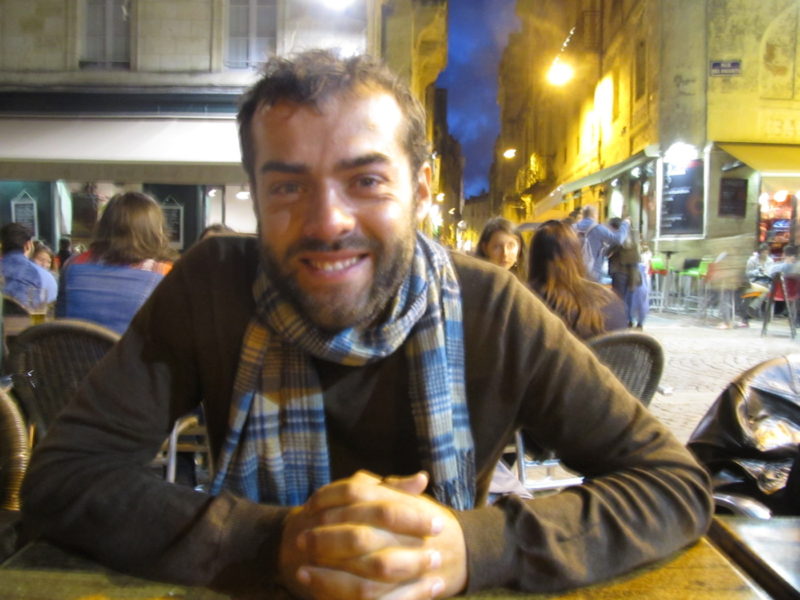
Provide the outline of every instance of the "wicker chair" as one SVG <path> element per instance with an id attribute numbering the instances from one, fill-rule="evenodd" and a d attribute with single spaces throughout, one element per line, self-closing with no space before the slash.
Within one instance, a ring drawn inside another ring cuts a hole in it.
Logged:
<path id="1" fill-rule="evenodd" d="M 624 330 L 604 333 L 587 340 L 587 344 L 628 390 L 646 406 L 650 403 L 658 388 L 664 365 L 663 349 L 658 341 L 650 335 L 634 330 Z M 582 478 L 575 476 L 560 477 L 556 475 L 561 463 L 551 455 L 541 456 L 536 460 L 532 460 L 527 457 L 523 433 L 518 430 L 515 435 L 515 449 L 518 477 L 527 489 L 535 491 L 550 490 L 581 483 Z M 544 469 L 545 474 L 542 479 L 528 480 L 526 468 L 539 467 Z"/>
<path id="2" fill-rule="evenodd" d="M 587 340 L 587 344 L 594 352 L 602 363 L 606 365 L 631 393 L 646 406 L 650 403 L 657 390 L 663 372 L 664 362 L 663 350 L 659 342 L 654 337 L 639 331 L 624 330 L 604 333 Z"/>
<path id="3" fill-rule="evenodd" d="M 18 335 L 10 345 L 7 368 L 12 377 L 14 391 L 32 429 L 30 442 L 35 443 L 38 436 L 44 436 L 48 428 L 58 414 L 76 392 L 81 382 L 96 363 L 107 353 L 120 337 L 116 332 L 91 322 L 68 319 L 57 319 L 50 322 L 29 327 Z"/>
<path id="4" fill-rule="evenodd" d="M 19 489 L 28 464 L 29 452 L 28 438 L 24 421 L 21 413 L 15 402 L 5 390 L 0 389 L 0 510 L 19 511 L 20 507 Z"/>

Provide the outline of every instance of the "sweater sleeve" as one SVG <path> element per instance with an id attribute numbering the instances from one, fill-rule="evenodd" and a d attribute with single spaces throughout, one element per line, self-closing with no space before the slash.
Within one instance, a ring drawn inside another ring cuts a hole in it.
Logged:
<path id="1" fill-rule="evenodd" d="M 239 321 L 214 322 L 213 311 L 202 307 L 218 303 L 211 292 L 201 293 L 196 282 L 220 276 L 209 267 L 197 272 L 197 257 L 183 257 L 155 291 L 114 349 L 95 368 L 34 453 L 23 488 L 25 533 L 29 536 L 43 536 L 67 548 L 79 550 L 118 570 L 157 579 L 216 588 L 227 592 L 261 588 L 275 580 L 276 553 L 287 508 L 255 504 L 227 493 L 213 497 L 185 486 L 166 483 L 149 465 L 167 435 L 174 419 L 194 408 L 203 396 L 215 411 L 215 403 L 226 406 L 224 394 L 218 399 L 213 395 L 214 388 L 225 389 L 238 359 Z M 236 313 L 241 300 L 229 291 L 223 291 L 218 302 L 226 302 L 227 312 Z M 234 352 L 225 362 L 210 359 Z M 217 343 L 201 344 L 197 341 L 203 336 Z"/>
<path id="2" fill-rule="evenodd" d="M 564 465 L 584 476 L 584 484 L 527 500 L 508 495 L 495 504 L 457 513 L 467 542 L 469 579 L 468 591 L 504 586 L 538 593 L 559 591 L 607 579 L 661 558 L 693 542 L 707 530 L 712 508 L 707 474 L 678 440 L 595 359 L 593 353 L 519 285 L 501 311 L 487 301 L 481 303 L 483 319 L 501 318 L 504 325 L 496 346 L 483 355 L 502 354 L 504 364 L 488 367 L 503 372 L 498 387 L 503 398 L 495 397 L 490 410 L 516 412 L 516 421 L 542 448 L 553 450 Z M 483 421 L 490 420 L 471 407 L 471 415 L 481 418 L 481 423 L 473 422 L 474 437 L 480 441 L 485 435 Z M 478 440 L 478 456 L 486 455 Z"/>

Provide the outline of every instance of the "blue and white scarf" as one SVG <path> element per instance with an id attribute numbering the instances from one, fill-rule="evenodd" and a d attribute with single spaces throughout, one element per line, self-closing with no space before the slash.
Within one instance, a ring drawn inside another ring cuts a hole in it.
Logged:
<path id="1" fill-rule="evenodd" d="M 367 329 L 350 328 L 334 334 L 319 331 L 296 311 L 293 305 L 281 297 L 261 269 L 255 280 L 256 314 L 247 327 L 234 386 L 229 428 L 219 461 L 219 469 L 212 486 L 212 495 L 226 489 L 254 501 L 285 505 L 300 505 L 317 489 L 331 481 L 323 397 L 311 356 L 348 366 L 364 365 L 389 356 L 404 344 L 410 368 L 410 404 L 423 468 L 430 473 L 434 498 L 457 510 L 473 508 L 475 495 L 474 451 L 465 396 L 463 331 L 459 286 L 447 251 L 418 233 L 411 269 L 392 302 L 390 315 L 384 322 Z"/>

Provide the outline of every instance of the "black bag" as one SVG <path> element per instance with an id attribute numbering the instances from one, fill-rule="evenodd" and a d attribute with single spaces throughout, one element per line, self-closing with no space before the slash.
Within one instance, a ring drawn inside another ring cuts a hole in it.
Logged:
<path id="1" fill-rule="evenodd" d="M 800 515 L 800 354 L 793 354 L 763 362 L 742 374 L 725 389 L 708 411 L 690 437 L 688 446 L 698 459 L 711 473 L 715 492 L 740 494 L 765 504 L 775 515 Z"/>

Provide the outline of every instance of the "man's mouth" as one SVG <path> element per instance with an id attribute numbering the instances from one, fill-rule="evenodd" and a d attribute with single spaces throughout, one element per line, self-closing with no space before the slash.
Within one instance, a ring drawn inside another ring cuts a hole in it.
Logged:
<path id="1" fill-rule="evenodd" d="M 349 258 L 340 260 L 330 261 L 306 259 L 305 262 L 314 269 L 328 273 L 332 273 L 344 270 L 353 266 L 362 260 L 363 256 L 354 256 Z"/>

